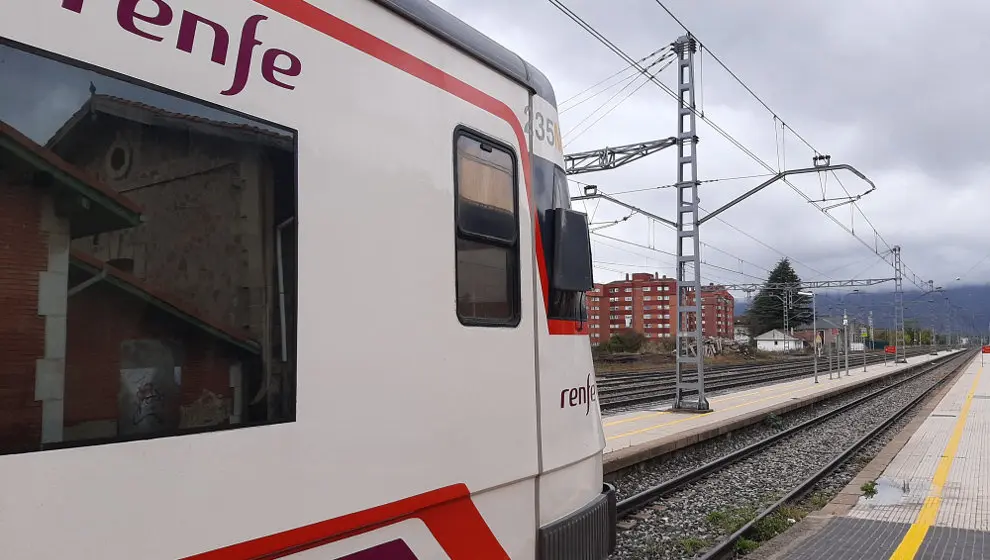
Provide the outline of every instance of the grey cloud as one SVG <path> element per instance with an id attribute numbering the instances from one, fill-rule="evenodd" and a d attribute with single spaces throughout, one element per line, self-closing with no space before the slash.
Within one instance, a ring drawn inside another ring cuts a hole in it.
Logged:
<path id="1" fill-rule="evenodd" d="M 946 283 L 967 270 L 989 251 L 982 223 L 986 172 L 982 135 L 990 126 L 990 73 L 984 71 L 980 53 L 990 51 L 990 4 L 960 0 L 936 3 L 917 0 L 839 0 L 828 4 L 771 0 L 730 1 L 664 0 L 667 5 L 790 125 L 836 162 L 851 163 L 874 179 L 880 188 L 859 204 L 889 243 L 902 245 L 905 262 L 920 275 Z M 437 0 L 443 6 L 530 60 L 549 76 L 561 101 L 622 67 L 624 63 L 548 3 L 517 0 L 481 4 L 467 0 Z M 869 269 L 870 251 L 783 185 L 776 185 L 723 215 L 731 224 L 817 270 L 844 276 L 885 277 L 893 274 L 881 261 Z M 567 5 L 636 59 L 671 41 L 683 32 L 652 0 L 593 1 L 569 0 Z M 708 56 L 703 57 L 703 107 L 714 120 L 775 166 L 776 150 L 772 118 Z M 674 133 L 674 103 L 655 88 L 646 87 L 567 148 L 571 151 L 663 137 Z M 619 170 L 575 178 L 612 191 L 673 182 L 672 154 L 661 154 Z M 759 173 L 764 170 L 701 124 L 699 154 L 702 179 Z M 713 220 L 704 227 L 701 240 L 768 269 L 781 255 Z M 595 244 L 595 260 L 661 268 L 672 274 L 672 257 L 634 247 L 638 255 Z M 714 207 L 757 183 L 759 179 L 705 184 L 702 206 Z M 670 190 L 623 196 L 625 200 L 667 217 L 674 212 Z M 601 231 L 612 236 L 647 244 L 649 228 L 641 217 Z M 883 248 L 862 219 L 842 207 L 833 214 L 871 244 Z M 786 167 L 810 165 L 811 152 L 791 136 L 786 145 Z M 711 250 L 705 256 L 714 264 L 754 274 L 760 271 Z M 990 258 L 963 279 L 977 284 L 990 277 Z M 623 218 L 626 211 L 599 205 L 595 222 Z M 808 195 L 821 197 L 816 176 L 794 180 Z M 673 232 L 657 228 L 657 248 L 673 252 Z M 708 267 L 704 274 L 740 282 L 746 277 Z M 585 114 L 578 109 L 560 116 L 565 131 Z M 866 186 L 847 174 L 841 178 L 852 193 L 862 192 Z M 796 265 L 803 278 L 819 276 L 805 266 Z M 831 178 L 829 197 L 840 192 Z M 618 274 L 601 269 L 602 280 Z M 662 75 L 670 85 L 673 73 Z"/>
<path id="2" fill-rule="evenodd" d="M 236 123 L 249 123 L 256 126 L 267 126 L 257 122 L 180 98 L 169 93 L 154 90 L 79 67 L 70 65 L 0 44 L 0 83 L 17 86 L 0 88 L 0 119 L 17 129 L 37 143 L 44 144 L 59 127 L 84 104 L 90 94 L 90 82 L 96 87 L 97 93 L 116 96 L 171 111 Z"/>

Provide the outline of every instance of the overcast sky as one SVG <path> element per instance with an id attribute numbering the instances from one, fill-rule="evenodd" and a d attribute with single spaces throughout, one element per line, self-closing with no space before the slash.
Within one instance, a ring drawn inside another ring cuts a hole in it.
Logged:
<path id="1" fill-rule="evenodd" d="M 0 83 L 18 84 L 19 87 L 0 88 L 0 120 L 13 127 L 42 146 L 90 97 L 90 83 L 96 88 L 96 93 L 144 103 L 169 111 L 200 116 L 225 122 L 244 124 L 271 129 L 268 125 L 173 96 L 87 70 L 16 49 L 5 45 L 0 45 Z"/>
<path id="2" fill-rule="evenodd" d="M 879 188 L 861 200 L 859 207 L 889 244 L 902 246 L 904 263 L 920 276 L 939 285 L 984 284 L 990 279 L 990 257 L 974 268 L 990 251 L 986 220 L 988 171 L 984 135 L 990 127 L 990 71 L 980 55 L 990 51 L 990 3 L 958 0 L 836 0 L 828 3 L 769 0 L 663 0 L 666 6 L 789 125 L 835 163 L 851 164 L 872 179 Z M 706 245 L 702 274 L 708 281 L 757 282 L 786 253 L 804 280 L 891 277 L 894 272 L 866 247 L 781 182 L 730 210 L 703 226 L 701 238 Z M 545 0 L 505 0 L 483 3 L 470 0 L 432 0 L 540 68 L 553 82 L 559 104 L 628 65 Z M 627 83 L 619 80 L 631 71 L 612 81 L 618 85 L 580 104 L 562 104 L 561 124 L 567 153 L 676 135 L 676 103 L 657 86 L 645 85 L 584 133 L 580 131 L 639 85 L 639 80 L 582 124 L 578 124 Z M 701 57 L 699 109 L 776 170 L 782 140 L 771 115 L 705 52 Z M 684 32 L 653 0 L 565 0 L 565 4 L 636 60 L 668 44 Z M 595 280 L 610 281 L 629 271 L 653 271 L 673 276 L 673 256 L 594 235 Z M 617 170 L 573 177 L 610 193 L 673 183 L 675 176 L 673 148 Z M 765 169 L 700 121 L 699 170 L 701 180 L 768 173 Z M 703 184 L 701 205 L 710 211 L 763 181 L 757 178 Z M 620 195 L 622 200 L 673 220 L 675 216 L 672 188 Z M 595 233 L 649 247 L 652 229 L 645 218 L 636 216 Z M 862 215 L 847 205 L 831 213 L 871 246 L 886 250 Z M 784 135 L 782 168 L 810 167 L 813 152 L 789 132 Z M 628 217 L 628 211 L 603 203 L 586 203 L 595 224 Z M 792 181 L 812 198 L 824 198 L 819 176 L 807 174 Z M 656 225 L 653 246 L 662 251 L 674 252 L 674 231 Z M 864 192 L 869 186 L 846 171 L 837 176 L 852 195 Z M 845 196 L 834 176 L 824 184 L 826 198 Z M 677 75 L 672 66 L 658 76 L 672 86 Z"/>

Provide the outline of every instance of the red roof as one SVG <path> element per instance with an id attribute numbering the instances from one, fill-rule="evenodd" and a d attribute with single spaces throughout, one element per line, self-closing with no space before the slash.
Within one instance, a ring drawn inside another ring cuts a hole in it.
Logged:
<path id="1" fill-rule="evenodd" d="M 62 172 L 96 192 L 131 212 L 140 214 L 142 210 L 141 206 L 82 170 L 65 161 L 50 150 L 36 143 L 16 129 L 0 119 L 0 137 L 6 137 L 43 160 L 48 164 Z"/>
<path id="2" fill-rule="evenodd" d="M 258 344 L 251 334 L 244 330 L 219 323 L 206 318 L 190 304 L 149 286 L 143 281 L 135 276 L 112 266 L 97 258 L 77 249 L 70 249 L 70 256 L 75 265 L 84 265 L 96 270 L 103 271 L 108 276 L 140 292 L 160 304 L 160 307 L 185 320 L 200 324 L 230 340 L 247 349 L 258 352 Z"/>
<path id="3" fill-rule="evenodd" d="M 273 146 L 289 150 L 293 149 L 293 135 L 289 133 L 279 133 L 272 130 L 246 124 L 239 124 L 210 119 L 182 113 L 171 112 L 161 108 L 139 102 L 108 95 L 92 95 L 60 128 L 45 145 L 52 149 L 72 132 L 87 114 L 95 111 L 138 122 L 143 122 L 135 118 L 134 109 L 152 118 L 144 123 L 153 126 L 180 126 L 184 128 L 192 128 L 207 134 L 218 132 L 237 135 L 257 135 L 256 139 Z"/>

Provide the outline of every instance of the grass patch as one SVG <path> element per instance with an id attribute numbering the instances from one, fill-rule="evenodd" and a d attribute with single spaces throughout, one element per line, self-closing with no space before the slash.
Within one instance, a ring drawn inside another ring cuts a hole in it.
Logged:
<path id="1" fill-rule="evenodd" d="M 769 540 L 788 529 L 792 525 L 807 515 L 806 509 L 793 505 L 787 505 L 753 524 L 746 537 L 739 540 L 736 545 L 736 552 L 741 555 L 747 554 L 759 547 L 761 543 Z M 735 533 L 756 516 L 757 512 L 756 508 L 739 508 L 730 510 L 712 512 L 707 517 L 707 521 L 713 526 L 727 534 Z"/>
<path id="2" fill-rule="evenodd" d="M 716 511 L 709 513 L 706 519 L 711 525 L 726 534 L 731 534 L 738 530 L 756 516 L 757 510 L 751 507 L 745 508 L 736 508 L 723 511 Z"/>
<path id="3" fill-rule="evenodd" d="M 822 492 L 816 492 L 811 495 L 809 500 L 811 505 L 816 509 L 820 509 L 824 507 L 829 503 L 829 499 Z"/>
<path id="4" fill-rule="evenodd" d="M 795 521 L 799 521 L 809 513 L 804 509 L 796 505 L 788 505 L 780 508 L 778 512 L 788 519 L 794 519 Z"/>
<path id="5" fill-rule="evenodd" d="M 763 542 L 767 541 L 786 530 L 789 526 L 785 517 L 776 513 L 762 519 L 754 524 L 750 533 L 754 540 L 758 542 Z"/>
<path id="6" fill-rule="evenodd" d="M 689 555 L 693 555 L 707 548 L 711 543 L 707 540 L 701 539 L 694 537 L 681 539 L 679 543 L 681 548 Z"/>
<path id="7" fill-rule="evenodd" d="M 744 538 L 737 541 L 735 549 L 737 553 L 741 555 L 745 555 L 754 551 L 760 546 L 758 542 L 748 539 Z"/>

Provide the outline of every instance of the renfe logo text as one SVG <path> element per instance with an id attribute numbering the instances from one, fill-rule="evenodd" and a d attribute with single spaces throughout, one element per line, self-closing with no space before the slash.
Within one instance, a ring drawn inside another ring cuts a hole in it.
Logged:
<path id="1" fill-rule="evenodd" d="M 586 415 L 590 414 L 590 405 L 597 400 L 597 385 L 590 383 L 591 374 L 589 374 L 585 386 L 561 390 L 560 403 L 561 410 L 567 406 L 574 407 L 583 405 L 586 409 Z"/>
<path id="2" fill-rule="evenodd" d="M 173 10 L 164 0 L 118 0 L 117 21 L 120 27 L 133 34 L 152 41 L 161 42 L 165 38 L 157 33 L 155 28 L 165 28 L 173 24 L 176 20 Z M 208 32 L 213 41 L 211 59 L 216 64 L 227 67 L 231 38 L 225 26 L 184 10 L 178 20 L 178 36 L 175 48 L 191 54 L 198 32 Z M 222 94 L 232 96 L 242 92 L 249 80 L 255 47 L 261 46 L 263 42 L 256 38 L 259 24 L 269 18 L 263 15 L 252 15 L 242 26 L 234 69 L 233 82 Z M 263 78 L 270 83 L 292 91 L 296 87 L 285 81 L 286 77 L 300 76 L 302 64 L 299 58 L 285 50 L 274 48 L 267 48 L 262 55 L 260 72 Z M 62 8 L 81 14 L 85 0 L 62 0 Z"/>

